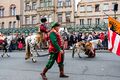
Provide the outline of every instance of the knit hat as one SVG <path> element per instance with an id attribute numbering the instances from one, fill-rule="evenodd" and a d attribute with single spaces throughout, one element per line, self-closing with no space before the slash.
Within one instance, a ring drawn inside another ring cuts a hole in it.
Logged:
<path id="1" fill-rule="evenodd" d="M 51 22 L 50 27 L 52 28 L 60 26 L 61 25 L 57 22 Z"/>

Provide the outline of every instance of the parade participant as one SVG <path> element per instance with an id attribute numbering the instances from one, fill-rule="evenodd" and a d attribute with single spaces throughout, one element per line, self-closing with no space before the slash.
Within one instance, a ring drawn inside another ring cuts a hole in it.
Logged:
<path id="1" fill-rule="evenodd" d="M 60 74 L 60 78 L 67 78 L 68 76 L 64 74 L 64 63 L 63 65 L 64 59 L 64 54 L 62 40 L 62 36 L 61 38 L 59 31 L 58 33 L 60 26 L 61 25 L 57 22 L 52 22 L 51 24 L 51 28 L 52 28 L 49 34 L 49 38 L 50 42 L 49 45 L 49 49 L 50 57 L 48 62 L 46 66 L 41 74 L 43 80 L 47 80 L 46 73 L 53 65 L 56 60 L 57 63 L 59 68 Z"/>
<path id="2" fill-rule="evenodd" d="M 49 31 L 47 27 L 47 20 L 44 16 L 42 19 L 41 17 L 41 23 L 43 23 L 39 26 L 38 33 L 42 34 L 42 38 L 44 39 L 43 43 L 44 45 L 42 46 L 47 47 L 47 42 L 46 42 L 48 39 L 48 34 L 47 34 Z M 39 37 L 39 36 L 38 35 L 38 37 Z"/>
<path id="3" fill-rule="evenodd" d="M 47 27 L 46 23 L 47 25 L 47 20 L 44 16 L 42 19 L 41 17 L 41 21 L 42 25 L 41 23 L 38 33 L 39 31 L 44 33 L 48 33 L 49 29 L 48 31 Z"/>
<path id="4" fill-rule="evenodd" d="M 2 44 L 4 41 L 5 37 L 1 32 L 0 34 L 0 43 Z"/>
<path id="5" fill-rule="evenodd" d="M 6 49 L 7 43 L 7 38 L 3 35 L 5 34 L 0 33 L 0 47 L 3 46 L 3 51 L 4 49 L 6 54 L 7 51 L 7 47 Z"/>

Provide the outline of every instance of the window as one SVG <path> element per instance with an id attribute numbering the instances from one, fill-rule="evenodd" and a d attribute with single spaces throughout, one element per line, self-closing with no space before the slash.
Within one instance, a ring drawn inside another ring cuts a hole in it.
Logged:
<path id="1" fill-rule="evenodd" d="M 9 28 L 12 28 L 12 22 L 9 22 Z"/>
<path id="2" fill-rule="evenodd" d="M 44 0 L 39 0 L 42 2 L 44 2 Z"/>
<path id="3" fill-rule="evenodd" d="M 88 26 L 89 25 L 91 25 L 92 21 L 91 17 L 90 19 L 87 19 Z"/>
<path id="4" fill-rule="evenodd" d="M 80 12 L 85 12 L 85 6 L 83 5 L 81 6 L 80 7 Z"/>
<path id="5" fill-rule="evenodd" d="M 58 13 L 58 22 L 62 22 L 62 13 Z"/>
<path id="6" fill-rule="evenodd" d="M 26 24 L 30 24 L 30 17 L 28 16 L 25 17 L 25 22 Z"/>
<path id="7" fill-rule="evenodd" d="M 71 13 L 70 12 L 66 12 L 66 22 L 70 22 Z"/>
<path id="8" fill-rule="evenodd" d="M 1 27 L 3 30 L 4 26 L 4 22 L 2 22 Z"/>
<path id="9" fill-rule="evenodd" d="M 37 2 L 33 2 L 32 4 L 32 8 L 33 10 L 36 9 L 37 4 L 35 3 Z"/>
<path id="10" fill-rule="evenodd" d="M 44 3 L 42 1 L 40 4 L 40 7 L 44 7 Z"/>
<path id="11" fill-rule="evenodd" d="M 84 19 L 80 19 L 80 25 L 84 25 Z"/>
<path id="12" fill-rule="evenodd" d="M 52 18 L 53 14 L 50 14 L 48 18 L 48 22 L 52 22 L 53 21 Z"/>
<path id="13" fill-rule="evenodd" d="M 10 14 L 11 16 L 15 16 L 16 14 L 16 6 L 15 5 L 11 5 L 10 8 Z"/>
<path id="14" fill-rule="evenodd" d="M 14 21 L 13 24 L 13 28 L 16 28 L 16 21 Z"/>
<path id="15" fill-rule="evenodd" d="M 2 11 L 0 7 L 0 18 L 2 15 Z"/>
<path id="16" fill-rule="evenodd" d="M 12 7 L 10 7 L 10 15 L 12 15 Z"/>
<path id="17" fill-rule="evenodd" d="M 63 7 L 63 1 L 62 0 L 58 0 L 58 7 Z"/>
<path id="18" fill-rule="evenodd" d="M 44 3 L 44 7 L 49 7 L 49 2 L 47 1 L 45 2 Z"/>
<path id="19" fill-rule="evenodd" d="M 96 4 L 95 7 L 95 12 L 99 12 L 100 10 L 99 9 L 100 5 L 98 4 Z"/>
<path id="20" fill-rule="evenodd" d="M 49 7 L 53 6 L 54 1 L 52 0 L 40 0 L 40 7 Z"/>
<path id="21" fill-rule="evenodd" d="M 0 11 L 2 11 L 1 16 L 4 16 L 4 8 Z"/>
<path id="22" fill-rule="evenodd" d="M 93 0 L 84 0 L 87 2 L 93 2 Z"/>
<path id="23" fill-rule="evenodd" d="M 119 3 L 112 3 L 112 11 L 114 11 L 114 5 Z"/>
<path id="24" fill-rule="evenodd" d="M 96 18 L 96 22 L 95 22 L 98 26 L 100 23 L 100 18 Z"/>
<path id="25" fill-rule="evenodd" d="M 105 4 L 104 5 L 103 10 L 106 11 L 110 10 L 109 9 L 109 4 L 107 3 Z"/>
<path id="26" fill-rule="evenodd" d="M 36 24 L 37 18 L 36 20 L 36 16 L 32 16 L 32 24 Z"/>
<path id="27" fill-rule="evenodd" d="M 25 5 L 25 10 L 28 11 L 30 10 L 30 5 L 31 4 L 27 3 Z"/>
<path id="28" fill-rule="evenodd" d="M 92 5 L 88 5 L 87 7 L 87 11 L 90 12 L 92 12 Z"/>
<path id="29" fill-rule="evenodd" d="M 49 2 L 49 6 L 53 6 L 54 4 L 54 0 L 50 0 Z"/>
<path id="30" fill-rule="evenodd" d="M 4 7 L 2 5 L 0 8 L 0 17 L 3 17 L 4 15 Z"/>
<path id="31" fill-rule="evenodd" d="M 16 7 L 14 7 L 13 10 L 12 15 L 16 15 Z"/>
<path id="32" fill-rule="evenodd" d="M 66 5 L 67 7 L 71 6 L 71 4 L 70 0 L 66 0 Z"/>

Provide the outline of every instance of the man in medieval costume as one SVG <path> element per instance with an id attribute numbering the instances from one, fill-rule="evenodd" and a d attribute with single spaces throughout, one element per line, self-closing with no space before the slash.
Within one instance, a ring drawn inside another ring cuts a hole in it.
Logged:
<path id="1" fill-rule="evenodd" d="M 61 25 L 57 22 L 52 22 L 50 26 L 51 26 L 52 29 L 51 30 L 49 34 L 49 38 L 50 42 L 49 45 L 49 49 L 50 57 L 48 62 L 46 66 L 43 70 L 43 72 L 39 75 L 41 75 L 43 80 L 47 80 L 46 73 L 53 65 L 56 60 L 57 63 L 59 68 L 60 74 L 60 78 L 68 78 L 68 76 L 64 74 L 64 66 L 63 61 L 64 63 L 64 56 L 63 45 L 62 36 L 61 38 L 59 31 L 58 33 L 60 26 Z"/>

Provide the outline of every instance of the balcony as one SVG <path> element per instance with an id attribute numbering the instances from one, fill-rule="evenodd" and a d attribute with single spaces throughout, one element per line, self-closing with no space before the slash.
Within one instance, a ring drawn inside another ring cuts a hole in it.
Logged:
<path id="1" fill-rule="evenodd" d="M 40 12 L 50 12 L 48 11 L 52 12 L 50 11 L 55 11 L 55 8 L 53 7 L 38 7 L 37 11 Z"/>

